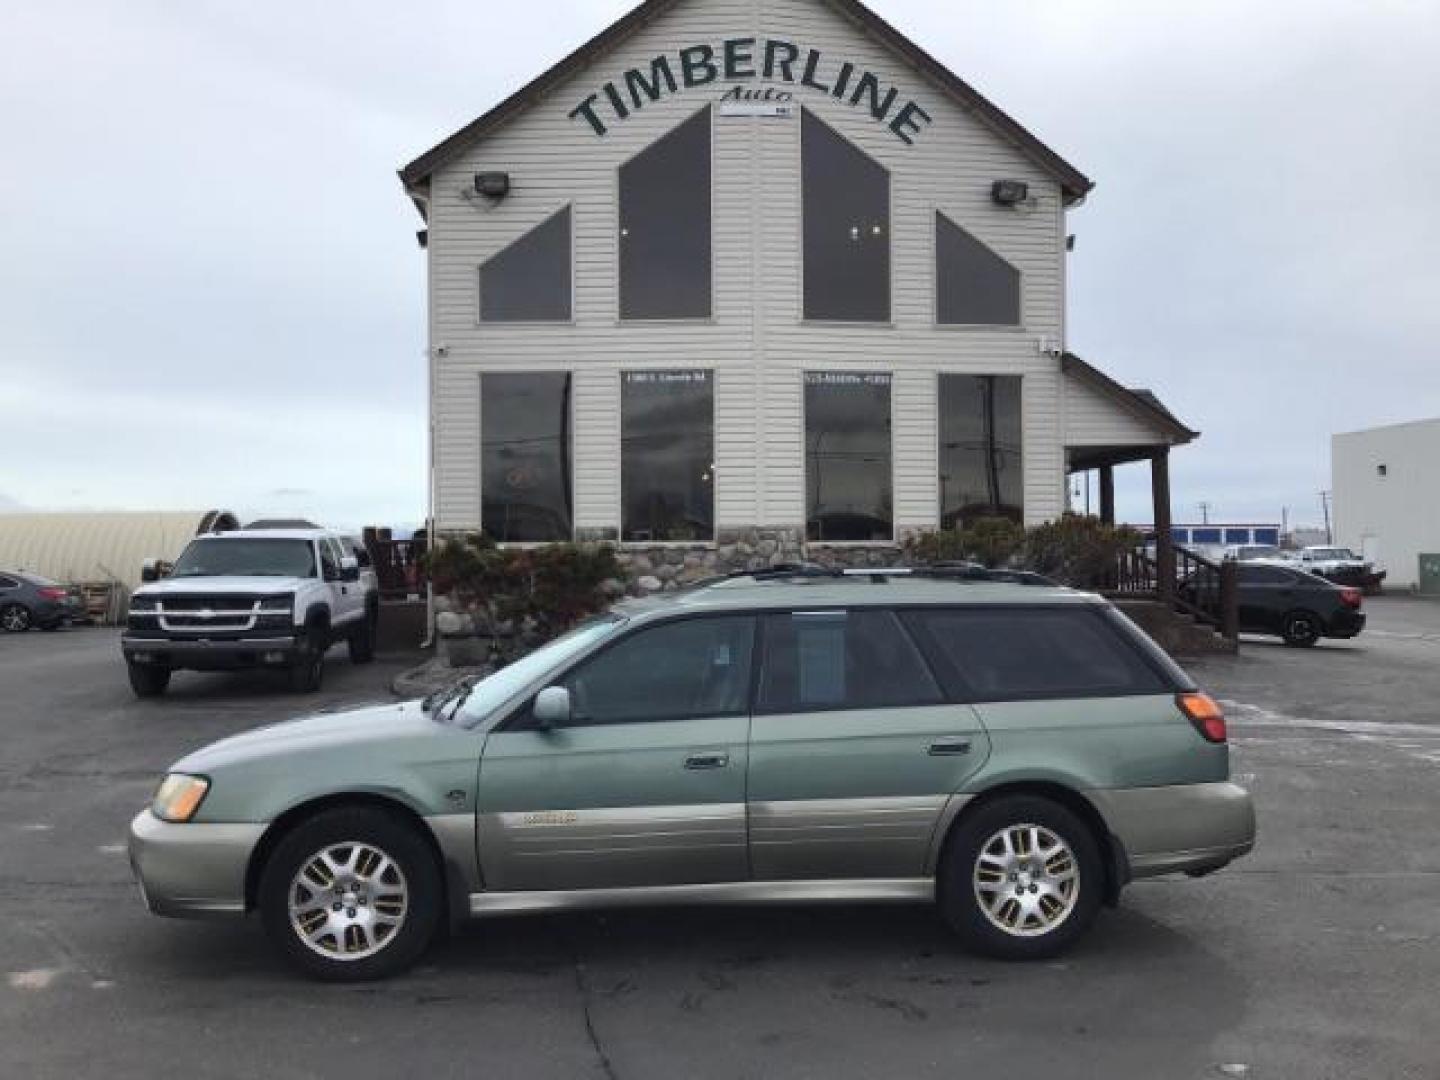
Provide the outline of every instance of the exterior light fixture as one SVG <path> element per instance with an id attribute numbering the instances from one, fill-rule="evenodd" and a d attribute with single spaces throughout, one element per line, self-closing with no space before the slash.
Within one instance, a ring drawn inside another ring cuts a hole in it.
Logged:
<path id="1" fill-rule="evenodd" d="M 1029 197 L 1029 184 L 1021 180 L 1005 179 L 994 181 L 991 191 L 992 200 L 998 205 L 1012 207 L 1027 201 Z"/>
<path id="2" fill-rule="evenodd" d="M 474 174 L 474 190 L 478 194 L 496 201 L 503 199 L 510 193 L 511 184 L 510 175 L 504 172 L 486 172 Z"/>

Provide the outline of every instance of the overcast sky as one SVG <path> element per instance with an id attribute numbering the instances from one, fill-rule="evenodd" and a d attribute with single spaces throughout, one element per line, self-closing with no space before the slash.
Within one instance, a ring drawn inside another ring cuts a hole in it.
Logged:
<path id="1" fill-rule="evenodd" d="M 547 0 L 538 4 L 284 0 L 51 0 L 0 8 L 0 508 L 233 508 L 252 513 L 304 513 L 334 524 L 417 521 L 425 512 L 423 264 L 413 236 L 419 222 L 394 177 L 396 168 L 496 102 L 627 10 L 623 0 Z M 1216 519 L 1319 521 L 1331 432 L 1440 415 L 1440 137 L 1440 5 L 1429 0 L 1220 0 L 1186 5 L 1140 0 L 873 0 L 876 9 L 1097 181 L 1097 191 L 1071 215 L 1070 347 L 1128 385 L 1152 387 L 1204 438 L 1174 456 L 1176 519 L 1194 518 L 1203 499 Z M 1148 521 L 1147 475 L 1139 465 L 1121 471 L 1121 512 Z"/>

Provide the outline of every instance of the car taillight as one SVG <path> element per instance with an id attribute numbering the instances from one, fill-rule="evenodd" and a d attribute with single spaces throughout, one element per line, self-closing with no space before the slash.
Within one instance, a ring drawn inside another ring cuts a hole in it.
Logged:
<path id="1" fill-rule="evenodd" d="M 1355 609 L 1361 608 L 1363 601 L 1363 592 L 1360 588 L 1346 587 L 1341 589 L 1341 602 L 1348 607 Z"/>
<path id="2" fill-rule="evenodd" d="M 1211 743 L 1223 744 L 1227 742 L 1228 735 L 1226 722 L 1224 714 L 1218 703 L 1207 694 L 1197 692 L 1181 694 L 1176 698 L 1180 708 L 1201 736 Z"/>
<path id="3" fill-rule="evenodd" d="M 48 600 L 64 600 L 68 595 L 67 590 L 63 588 L 47 587 L 38 590 L 38 595 L 42 598 Z"/>

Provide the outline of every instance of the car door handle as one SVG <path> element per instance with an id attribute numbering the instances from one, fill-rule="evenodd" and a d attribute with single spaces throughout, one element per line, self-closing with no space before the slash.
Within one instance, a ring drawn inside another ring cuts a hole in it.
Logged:
<path id="1" fill-rule="evenodd" d="M 948 738 L 937 740 L 929 745 L 928 752 L 930 756 L 956 756 L 968 754 L 972 751 L 972 741 L 967 738 Z"/>
<path id="2" fill-rule="evenodd" d="M 719 769 L 727 767 L 729 763 L 729 754 L 720 752 L 693 753 L 685 759 L 685 769 L 694 771 Z"/>

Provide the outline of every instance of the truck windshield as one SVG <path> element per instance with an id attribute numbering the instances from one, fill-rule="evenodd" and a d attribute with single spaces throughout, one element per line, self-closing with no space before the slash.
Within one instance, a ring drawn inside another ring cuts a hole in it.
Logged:
<path id="1" fill-rule="evenodd" d="M 176 562 L 170 576 L 176 578 L 219 576 L 315 577 L 315 562 L 312 543 L 303 539 L 215 539 L 194 540 Z"/>

